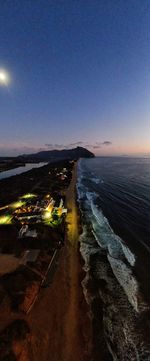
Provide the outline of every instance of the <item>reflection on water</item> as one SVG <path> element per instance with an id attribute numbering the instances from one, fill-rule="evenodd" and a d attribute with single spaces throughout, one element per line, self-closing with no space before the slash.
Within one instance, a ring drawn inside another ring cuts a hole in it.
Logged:
<path id="1" fill-rule="evenodd" d="M 41 162 L 39 163 L 31 163 L 25 164 L 25 166 L 18 167 L 13 169 L 2 172 L 0 172 L 0 180 L 3 179 L 8 178 L 12 176 L 22 174 L 20 173 L 26 172 L 34 168 L 38 168 L 47 164 L 46 162 Z"/>

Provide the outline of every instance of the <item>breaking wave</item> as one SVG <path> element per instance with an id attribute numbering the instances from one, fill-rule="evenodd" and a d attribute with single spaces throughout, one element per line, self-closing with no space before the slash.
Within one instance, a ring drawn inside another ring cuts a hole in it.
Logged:
<path id="1" fill-rule="evenodd" d="M 140 345 L 139 336 L 136 335 L 136 314 L 141 314 L 149 309 L 148 305 L 143 298 L 140 287 L 135 275 L 134 269 L 136 262 L 136 256 L 126 244 L 113 230 L 110 225 L 108 220 L 104 215 L 100 206 L 99 194 L 92 190 L 90 186 L 91 180 L 100 185 L 104 181 L 92 178 L 87 183 L 87 170 L 82 165 L 83 160 L 79 160 L 78 171 L 77 190 L 79 206 L 82 214 L 83 232 L 80 237 L 80 251 L 85 262 L 85 270 L 87 273 L 83 285 L 84 293 L 87 301 L 89 304 L 89 296 L 86 290 L 86 286 L 90 277 L 90 269 L 92 268 L 93 276 L 100 282 L 107 285 L 107 291 L 109 294 L 109 303 L 104 290 L 99 289 L 99 294 L 103 302 L 103 306 L 108 315 L 104 317 L 105 329 L 107 336 L 107 343 L 114 360 L 144 360 L 144 345 Z M 119 328 L 122 322 L 126 322 L 122 330 L 123 334 L 128 333 L 128 338 L 125 343 L 121 339 L 122 345 L 118 351 L 114 351 L 112 343 L 116 343 L 115 338 L 119 337 Z M 122 306 L 124 310 L 117 327 L 114 323 L 113 333 L 111 335 L 107 328 L 111 328 L 112 321 L 116 316 L 116 312 L 122 312 Z M 128 352 L 130 358 L 124 357 L 123 359 L 121 348 L 124 347 L 124 352 Z M 111 312 L 110 309 L 110 299 L 112 303 Z M 139 355 L 139 349 L 142 356 L 142 359 Z M 116 300 L 116 290 L 118 298 Z M 119 352 L 117 357 L 116 352 Z"/>

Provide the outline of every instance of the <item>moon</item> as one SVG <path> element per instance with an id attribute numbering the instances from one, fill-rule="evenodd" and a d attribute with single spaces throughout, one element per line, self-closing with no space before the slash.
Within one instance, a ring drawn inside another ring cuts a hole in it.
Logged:
<path id="1" fill-rule="evenodd" d="M 10 82 L 10 77 L 8 72 L 2 69 L 0 69 L 0 86 L 7 86 Z"/>

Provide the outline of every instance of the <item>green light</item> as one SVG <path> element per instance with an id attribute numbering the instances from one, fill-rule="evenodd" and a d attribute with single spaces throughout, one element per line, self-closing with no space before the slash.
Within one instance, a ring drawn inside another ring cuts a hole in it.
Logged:
<path id="1" fill-rule="evenodd" d="M 11 204 L 10 203 L 10 207 L 16 209 L 16 208 L 20 208 L 22 206 L 26 204 L 26 202 L 21 201 L 17 201 L 15 202 Z"/>
<path id="2" fill-rule="evenodd" d="M 33 198 L 37 197 L 37 195 L 30 193 L 28 193 L 19 198 L 26 199 Z"/>
<path id="3" fill-rule="evenodd" d="M 1 225 L 6 224 L 11 224 L 12 216 L 8 215 L 3 215 L 5 216 L 1 216 L 0 219 L 0 223 Z"/>

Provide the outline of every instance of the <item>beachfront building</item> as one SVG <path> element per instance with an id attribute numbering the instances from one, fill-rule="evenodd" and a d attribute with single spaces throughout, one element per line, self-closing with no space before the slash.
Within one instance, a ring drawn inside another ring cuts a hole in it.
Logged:
<path id="1" fill-rule="evenodd" d="M 13 221 L 13 223 L 18 223 L 22 225 L 21 229 L 20 227 L 18 238 L 21 238 L 25 236 L 30 237 L 37 237 L 36 231 L 29 231 L 28 226 L 30 224 L 43 223 L 51 226 L 55 226 L 59 225 L 62 221 L 63 215 L 67 213 L 67 209 L 64 206 L 63 200 L 61 197 L 55 201 L 52 196 L 48 194 L 44 197 L 29 193 L 23 196 L 17 201 L 7 206 L 7 215 L 5 210 L 4 214 L 0 218 L 0 224 L 8 224 Z M 60 199 L 59 205 L 57 204 Z M 60 175 L 63 176 L 63 174 Z"/>

